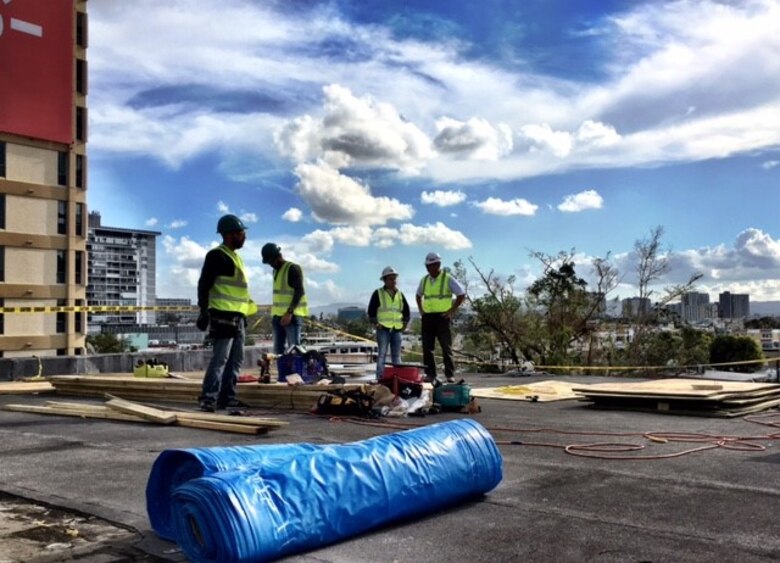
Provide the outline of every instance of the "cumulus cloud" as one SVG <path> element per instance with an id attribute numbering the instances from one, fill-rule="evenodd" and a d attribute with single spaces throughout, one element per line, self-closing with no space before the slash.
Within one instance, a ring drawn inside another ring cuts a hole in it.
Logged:
<path id="1" fill-rule="evenodd" d="M 545 150 L 551 152 L 555 157 L 562 158 L 568 156 L 571 152 L 573 144 L 573 139 L 571 134 L 565 131 L 554 131 L 549 124 L 529 124 L 521 127 L 520 134 L 531 143 L 531 150 Z"/>
<path id="2" fill-rule="evenodd" d="M 437 222 L 434 224 L 427 224 L 422 226 L 418 226 L 410 224 L 402 224 L 398 231 L 398 240 L 405 245 L 414 245 L 441 246 L 447 249 L 464 249 L 472 247 L 472 243 L 462 232 L 451 229 L 441 222 Z"/>
<path id="3" fill-rule="evenodd" d="M 258 222 L 258 218 L 256 214 L 251 212 L 245 212 L 241 213 L 240 218 L 244 223 L 256 223 Z"/>
<path id="4" fill-rule="evenodd" d="M 303 215 L 301 210 L 297 208 L 293 207 L 287 210 L 282 216 L 282 220 L 283 219 L 290 222 L 299 222 Z"/>
<path id="5" fill-rule="evenodd" d="M 780 164 L 780 160 L 770 160 L 762 163 L 762 168 L 766 170 L 769 170 L 775 167 L 779 164 Z"/>
<path id="6" fill-rule="evenodd" d="M 421 195 L 421 202 L 425 204 L 431 204 L 443 207 L 456 205 L 466 200 L 466 193 L 459 191 L 452 191 L 436 190 L 431 192 L 423 191 Z"/>
<path id="7" fill-rule="evenodd" d="M 220 200 L 219 202 L 218 200 L 217 206 L 218 212 L 222 214 L 226 214 L 230 212 L 229 206 L 227 204 Z"/>
<path id="8" fill-rule="evenodd" d="M 470 158 L 477 160 L 490 160 L 494 161 L 511 152 L 513 147 L 512 132 L 509 126 L 504 123 L 499 123 L 495 127 L 486 120 L 479 118 L 472 118 L 465 122 L 447 117 L 442 117 L 436 121 L 436 128 L 438 133 L 434 140 L 434 145 L 439 152 L 454 156 Z"/>
<path id="9" fill-rule="evenodd" d="M 558 209 L 563 212 L 575 213 L 590 209 L 600 209 L 603 205 L 603 197 L 595 190 L 587 190 L 576 194 L 572 194 L 565 196 L 564 201 L 558 205 Z"/>
<path id="10" fill-rule="evenodd" d="M 483 213 L 495 215 L 508 216 L 520 215 L 527 216 L 532 216 L 536 214 L 538 206 L 529 202 L 522 198 L 517 198 L 510 200 L 503 200 L 499 198 L 491 197 L 483 201 L 474 203 L 475 206 L 481 209 Z"/>
<path id="11" fill-rule="evenodd" d="M 276 133 L 275 140 L 281 153 L 299 163 L 320 159 L 337 169 L 349 166 L 363 166 L 387 168 L 415 172 L 433 155 L 428 137 L 414 124 L 404 119 L 392 104 L 377 101 L 368 96 L 356 97 L 349 89 L 337 84 L 332 84 L 324 87 L 324 116 L 319 120 L 306 115 L 290 121 Z"/>
<path id="12" fill-rule="evenodd" d="M 577 144 L 581 146 L 606 147 L 617 144 L 621 140 L 621 136 L 617 132 L 613 126 L 603 123 L 590 120 L 585 120 L 576 133 L 576 138 Z"/>
<path id="13" fill-rule="evenodd" d="M 187 226 L 188 222 L 185 220 L 174 220 L 168 224 L 166 228 L 173 229 L 178 229 Z"/>
<path id="14" fill-rule="evenodd" d="M 306 163 L 296 166 L 295 173 L 299 179 L 297 189 L 302 198 L 308 203 L 315 217 L 319 220 L 336 224 L 365 225 L 385 224 L 388 220 L 403 220 L 411 218 L 414 212 L 411 206 L 389 197 L 375 197 L 371 195 L 369 187 L 358 180 L 345 175 L 321 161 L 313 164 Z"/>
<path id="15" fill-rule="evenodd" d="M 145 225 L 149 227 L 153 227 L 157 225 L 159 221 L 156 217 L 151 217 L 145 221 Z"/>

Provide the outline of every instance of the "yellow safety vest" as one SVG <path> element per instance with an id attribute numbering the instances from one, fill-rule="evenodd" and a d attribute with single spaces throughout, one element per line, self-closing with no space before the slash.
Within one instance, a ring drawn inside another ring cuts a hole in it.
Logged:
<path id="1" fill-rule="evenodd" d="M 290 286 L 288 282 L 288 273 L 292 263 L 290 262 L 285 262 L 278 271 L 275 276 L 273 285 L 272 316 L 282 316 L 286 314 L 293 300 L 294 291 Z M 293 312 L 294 315 L 304 317 L 309 315 L 307 298 L 305 292 Z M 303 279 L 303 272 L 301 268 L 301 276 Z"/>
<path id="2" fill-rule="evenodd" d="M 223 244 L 217 248 L 230 257 L 234 264 L 234 274 L 230 276 L 217 276 L 213 285 L 209 291 L 208 308 L 227 312 L 239 313 L 245 316 L 251 316 L 257 312 L 257 306 L 252 300 L 248 288 L 248 284 L 243 262 L 240 256 Z"/>
<path id="3" fill-rule="evenodd" d="M 395 296 L 391 297 L 389 293 L 382 287 L 377 290 L 380 302 L 377 311 L 377 323 L 387 328 L 399 330 L 403 327 L 403 296 L 401 290 L 396 290 Z"/>
<path id="4" fill-rule="evenodd" d="M 442 313 L 450 310 L 452 306 L 452 292 L 449 285 L 449 274 L 443 269 L 435 280 L 431 281 L 430 276 L 426 275 L 422 280 L 423 288 L 423 294 L 422 307 L 424 313 Z"/>

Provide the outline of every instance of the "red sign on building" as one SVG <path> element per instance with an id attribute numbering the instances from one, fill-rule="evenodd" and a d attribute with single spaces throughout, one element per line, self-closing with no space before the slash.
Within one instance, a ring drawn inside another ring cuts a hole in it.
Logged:
<path id="1" fill-rule="evenodd" d="M 74 70 L 73 53 L 74 9 L 73 0 L 0 0 L 0 132 L 4 132 L 69 144 L 73 139 L 73 80 Z"/>

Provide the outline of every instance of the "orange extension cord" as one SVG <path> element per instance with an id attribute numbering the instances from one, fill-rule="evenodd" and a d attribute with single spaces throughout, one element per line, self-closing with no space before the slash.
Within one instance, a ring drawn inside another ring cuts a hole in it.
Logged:
<path id="1" fill-rule="evenodd" d="M 767 447 L 759 442 L 780 440 L 780 432 L 751 436 L 718 435 L 702 433 L 652 432 L 641 433 L 631 432 L 610 432 L 574 431 L 551 428 L 529 428 L 487 427 L 493 434 L 500 433 L 550 434 L 574 436 L 642 437 L 652 442 L 663 444 L 671 442 L 703 444 L 696 447 L 667 454 L 639 455 L 618 455 L 643 450 L 646 446 L 642 444 L 615 442 L 603 442 L 565 445 L 549 442 L 538 442 L 522 440 L 495 440 L 498 445 L 511 445 L 545 447 L 561 449 L 568 454 L 581 457 L 609 460 L 643 461 L 675 458 L 698 452 L 720 448 L 736 451 L 749 452 L 766 451 Z M 385 428 L 407 429 L 423 425 L 419 424 L 396 422 L 380 422 L 348 417 L 330 417 L 329 420 L 335 422 L 347 422 L 355 424 Z M 759 415 L 750 415 L 743 418 L 744 421 L 772 428 L 780 428 L 780 413 L 767 413 Z"/>

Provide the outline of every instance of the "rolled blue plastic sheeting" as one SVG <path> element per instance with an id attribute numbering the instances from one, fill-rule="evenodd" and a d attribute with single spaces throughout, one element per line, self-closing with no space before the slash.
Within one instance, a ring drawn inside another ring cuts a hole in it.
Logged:
<path id="1" fill-rule="evenodd" d="M 488 492 L 498 485 L 502 477 L 502 457 L 491 435 L 476 421 L 461 419 L 343 445 L 325 446 L 316 451 L 294 454 L 288 458 L 271 460 L 258 468 L 219 473 L 187 482 L 173 491 L 172 508 L 177 541 L 187 556 L 197 563 L 263 561 L 323 546 L 388 523 L 422 515 Z"/>
<path id="2" fill-rule="evenodd" d="M 301 444 L 261 445 L 201 448 L 171 449 L 163 451 L 153 464 L 147 484 L 146 490 L 147 510 L 152 529 L 161 537 L 168 540 L 175 540 L 173 521 L 171 517 L 171 494 L 175 488 L 191 480 L 223 471 L 247 467 L 255 467 L 273 458 L 288 457 L 293 454 L 312 451 L 323 446 Z"/>

